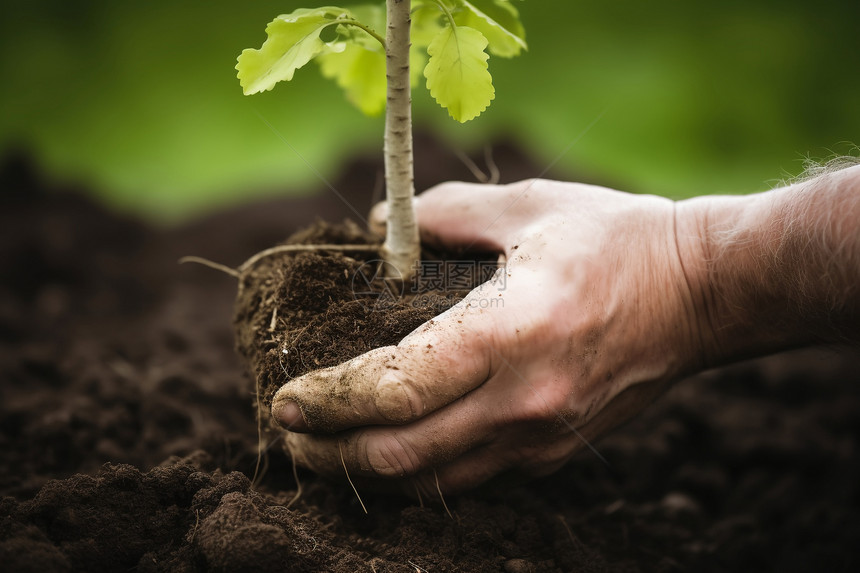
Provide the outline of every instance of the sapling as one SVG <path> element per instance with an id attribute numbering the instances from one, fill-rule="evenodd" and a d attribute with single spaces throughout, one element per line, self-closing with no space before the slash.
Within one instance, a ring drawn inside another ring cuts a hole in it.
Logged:
<path id="1" fill-rule="evenodd" d="M 267 38 L 260 49 L 245 49 L 238 58 L 238 78 L 245 94 L 249 95 L 272 89 L 277 82 L 291 80 L 297 70 L 314 59 L 319 63 L 323 75 L 334 80 L 345 90 L 347 98 L 367 115 L 385 113 L 384 160 L 388 216 L 386 238 L 381 250 L 382 257 L 404 281 L 411 277 L 419 262 L 420 248 L 413 206 L 414 191 L 411 106 L 411 88 L 418 83 L 422 71 L 431 95 L 457 121 L 466 122 L 480 115 L 494 98 L 494 89 L 488 67 L 489 54 L 511 58 L 526 48 L 525 35 L 516 7 L 508 0 L 386 0 L 385 5 L 365 5 L 348 8 L 330 6 L 308 9 L 304 8 L 276 17 L 266 28 Z M 384 37 L 378 32 L 385 28 Z"/>

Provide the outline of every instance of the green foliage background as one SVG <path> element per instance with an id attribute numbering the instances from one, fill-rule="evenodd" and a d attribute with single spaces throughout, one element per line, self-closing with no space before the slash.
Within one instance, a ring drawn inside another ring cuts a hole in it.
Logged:
<path id="1" fill-rule="evenodd" d="M 514 60 L 490 59 L 497 98 L 480 118 L 459 126 L 420 88 L 414 93 L 417 127 L 435 130 L 453 146 L 467 151 L 502 138 L 513 138 L 547 166 L 562 154 L 554 172 L 611 184 L 629 190 L 679 197 L 703 193 L 751 191 L 772 187 L 778 179 L 801 171 L 803 156 L 826 157 L 860 142 L 860 4 L 854 0 L 601 1 L 593 0 L 530 0 L 519 3 L 531 50 Z M 183 2 L 149 0 L 145 2 L 29 0 L 3 0 L 0 34 L 0 148 L 29 148 L 54 178 L 83 180 L 112 205 L 166 221 L 272 193 L 295 193 L 319 187 L 316 171 L 329 178 L 348 155 L 361 151 L 381 153 L 382 118 L 366 118 L 345 101 L 337 86 L 322 79 L 315 65 L 299 71 L 294 81 L 252 98 L 243 96 L 233 69 L 240 50 L 262 44 L 265 26 L 275 15 L 317 3 L 282 0 Z"/>

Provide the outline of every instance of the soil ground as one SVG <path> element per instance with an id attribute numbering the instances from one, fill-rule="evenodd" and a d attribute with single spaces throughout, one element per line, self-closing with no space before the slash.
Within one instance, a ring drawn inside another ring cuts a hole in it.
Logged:
<path id="1" fill-rule="evenodd" d="M 74 189 L 46 182 L 32 165 L 20 157 L 5 161 L 0 181 L 0 561 L 5 571 L 593 571 L 860 571 L 860 353 L 844 350 L 810 350 L 774 356 L 711 372 L 680 383 L 640 417 L 596 443 L 608 466 L 586 451 L 553 476 L 507 489 L 482 490 L 446 500 L 453 518 L 438 504 L 420 507 L 405 498 L 365 493 L 366 516 L 345 480 L 330 483 L 302 471 L 303 496 L 287 509 L 297 487 L 286 456 L 273 447 L 264 479 L 252 487 L 257 442 L 252 386 L 235 352 L 231 321 L 237 281 L 207 268 L 175 264 L 182 255 L 200 255 L 235 266 L 256 251 L 275 244 L 317 216 L 334 221 L 356 214 L 330 193 L 299 199 L 270 201 L 218 213 L 174 229 L 158 229 L 99 208 Z M 373 160 L 356 160 L 333 184 L 361 214 L 369 209 L 380 166 Z M 433 142 L 421 141 L 418 188 L 446 179 L 472 179 L 457 160 Z M 505 181 L 528 177 L 541 171 L 504 145 L 495 153 Z"/>

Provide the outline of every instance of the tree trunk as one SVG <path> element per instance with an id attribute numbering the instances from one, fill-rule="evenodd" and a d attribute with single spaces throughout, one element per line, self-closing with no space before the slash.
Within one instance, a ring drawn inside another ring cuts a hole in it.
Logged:
<path id="1" fill-rule="evenodd" d="M 384 259 L 394 267 L 390 272 L 405 281 L 410 279 L 416 269 L 420 256 L 419 238 L 413 205 L 414 189 L 411 108 L 411 93 L 409 65 L 411 10 L 411 0 L 387 0 L 386 65 L 387 97 L 384 146 L 386 194 L 389 209 L 385 244 L 382 251 Z"/>

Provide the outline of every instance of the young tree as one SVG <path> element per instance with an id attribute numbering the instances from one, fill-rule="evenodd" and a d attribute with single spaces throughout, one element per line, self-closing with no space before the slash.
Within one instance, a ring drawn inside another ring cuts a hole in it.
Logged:
<path id="1" fill-rule="evenodd" d="M 295 71 L 314 59 L 320 64 L 323 75 L 333 79 L 345 90 L 348 99 L 368 115 L 386 112 L 384 146 L 386 191 L 389 209 L 386 239 L 381 254 L 406 281 L 413 274 L 420 256 L 420 248 L 412 201 L 414 194 L 411 107 L 411 88 L 418 82 L 421 69 L 431 95 L 457 121 L 464 122 L 475 118 L 487 108 L 495 95 L 488 67 L 489 54 L 511 58 L 526 48 L 525 34 L 516 8 L 510 0 L 388 0 L 385 5 L 365 5 L 348 9 L 331 6 L 298 10 L 276 17 L 267 27 L 267 39 L 260 49 L 245 49 L 238 58 L 238 78 L 246 95 L 271 90 L 277 82 L 292 80 Z M 384 26 L 386 30 L 384 37 L 378 33 Z"/>

